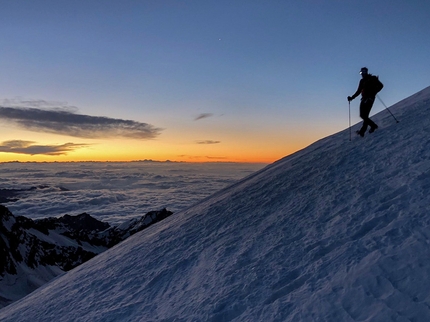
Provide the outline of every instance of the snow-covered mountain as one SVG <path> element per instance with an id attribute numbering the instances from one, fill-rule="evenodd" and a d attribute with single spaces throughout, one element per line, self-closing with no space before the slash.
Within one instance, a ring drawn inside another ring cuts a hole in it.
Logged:
<path id="1" fill-rule="evenodd" d="M 168 210 L 152 211 L 141 217 L 129 220 L 118 226 L 111 226 L 107 223 L 98 220 L 85 213 L 75 216 L 65 215 L 58 218 L 54 217 L 34 220 L 21 216 L 15 216 L 4 206 L 0 205 L 0 308 L 5 306 L 23 297 L 57 276 L 81 264 L 122 241 L 137 232 L 173 214 Z"/>
<path id="2" fill-rule="evenodd" d="M 389 108 L 401 122 L 397 123 L 385 109 L 373 118 L 379 125 L 379 130 L 362 138 L 355 135 L 349 142 L 349 129 L 323 139 L 302 150 L 279 161 L 223 190 L 195 205 L 148 228 L 45 285 L 23 299 L 1 310 L 0 320 L 5 321 L 374 321 L 430 321 L 430 138 L 430 87 Z"/>

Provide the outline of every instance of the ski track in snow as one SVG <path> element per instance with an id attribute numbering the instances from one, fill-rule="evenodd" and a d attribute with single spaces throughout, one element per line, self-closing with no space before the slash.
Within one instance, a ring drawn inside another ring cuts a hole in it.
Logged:
<path id="1" fill-rule="evenodd" d="M 430 87 L 389 108 L 401 122 L 397 124 L 386 110 L 372 117 L 381 127 L 376 132 L 363 138 L 355 137 L 349 142 L 349 129 L 324 139 L 255 173 L 186 210 L 180 212 L 138 234 L 42 287 L 23 299 L 0 311 L 0 320 L 5 321 L 349 321 L 430 321 L 430 224 L 428 191 L 430 186 Z"/>

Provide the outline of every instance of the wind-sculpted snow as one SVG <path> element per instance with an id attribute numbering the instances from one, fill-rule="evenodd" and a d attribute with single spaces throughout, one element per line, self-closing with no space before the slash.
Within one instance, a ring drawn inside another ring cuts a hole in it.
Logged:
<path id="1" fill-rule="evenodd" d="M 178 213 L 134 236 L 48 284 L 22 300 L 0 311 L 1 321 L 353 321 L 430 321 L 430 195 L 430 87 L 390 108 L 399 120 L 398 125 L 385 110 L 374 117 L 380 129 L 364 138 L 354 137 L 350 143 L 348 129 L 320 141 L 257 172 L 186 210 Z"/>

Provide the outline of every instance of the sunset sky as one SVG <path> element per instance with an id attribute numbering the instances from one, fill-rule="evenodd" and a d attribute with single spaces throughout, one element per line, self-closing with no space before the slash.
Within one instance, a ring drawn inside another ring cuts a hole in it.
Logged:
<path id="1" fill-rule="evenodd" d="M 274 1 L 240 0 L 192 1 L 154 0 L 130 1 L 0 0 L 0 161 L 124 161 L 149 159 L 197 162 L 218 161 L 251 162 L 272 162 L 310 144 L 319 139 L 348 127 L 348 104 L 346 97 L 355 93 L 360 77 L 360 67 L 367 66 L 370 73 L 379 75 L 385 86 L 380 96 L 388 106 L 430 85 L 430 2 L 423 0 L 354 0 L 348 1 L 330 0 Z M 360 121 L 358 114 L 359 98 L 351 103 L 352 123 Z M 386 109 L 377 101 L 372 112 L 376 113 Z"/>

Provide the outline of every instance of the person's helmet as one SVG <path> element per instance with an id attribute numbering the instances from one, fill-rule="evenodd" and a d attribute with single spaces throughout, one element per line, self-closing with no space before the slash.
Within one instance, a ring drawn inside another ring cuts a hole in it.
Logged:
<path id="1" fill-rule="evenodd" d="M 361 67 L 360 74 L 363 75 L 367 75 L 368 74 L 368 70 L 367 67 L 363 67 L 362 69 Z"/>

